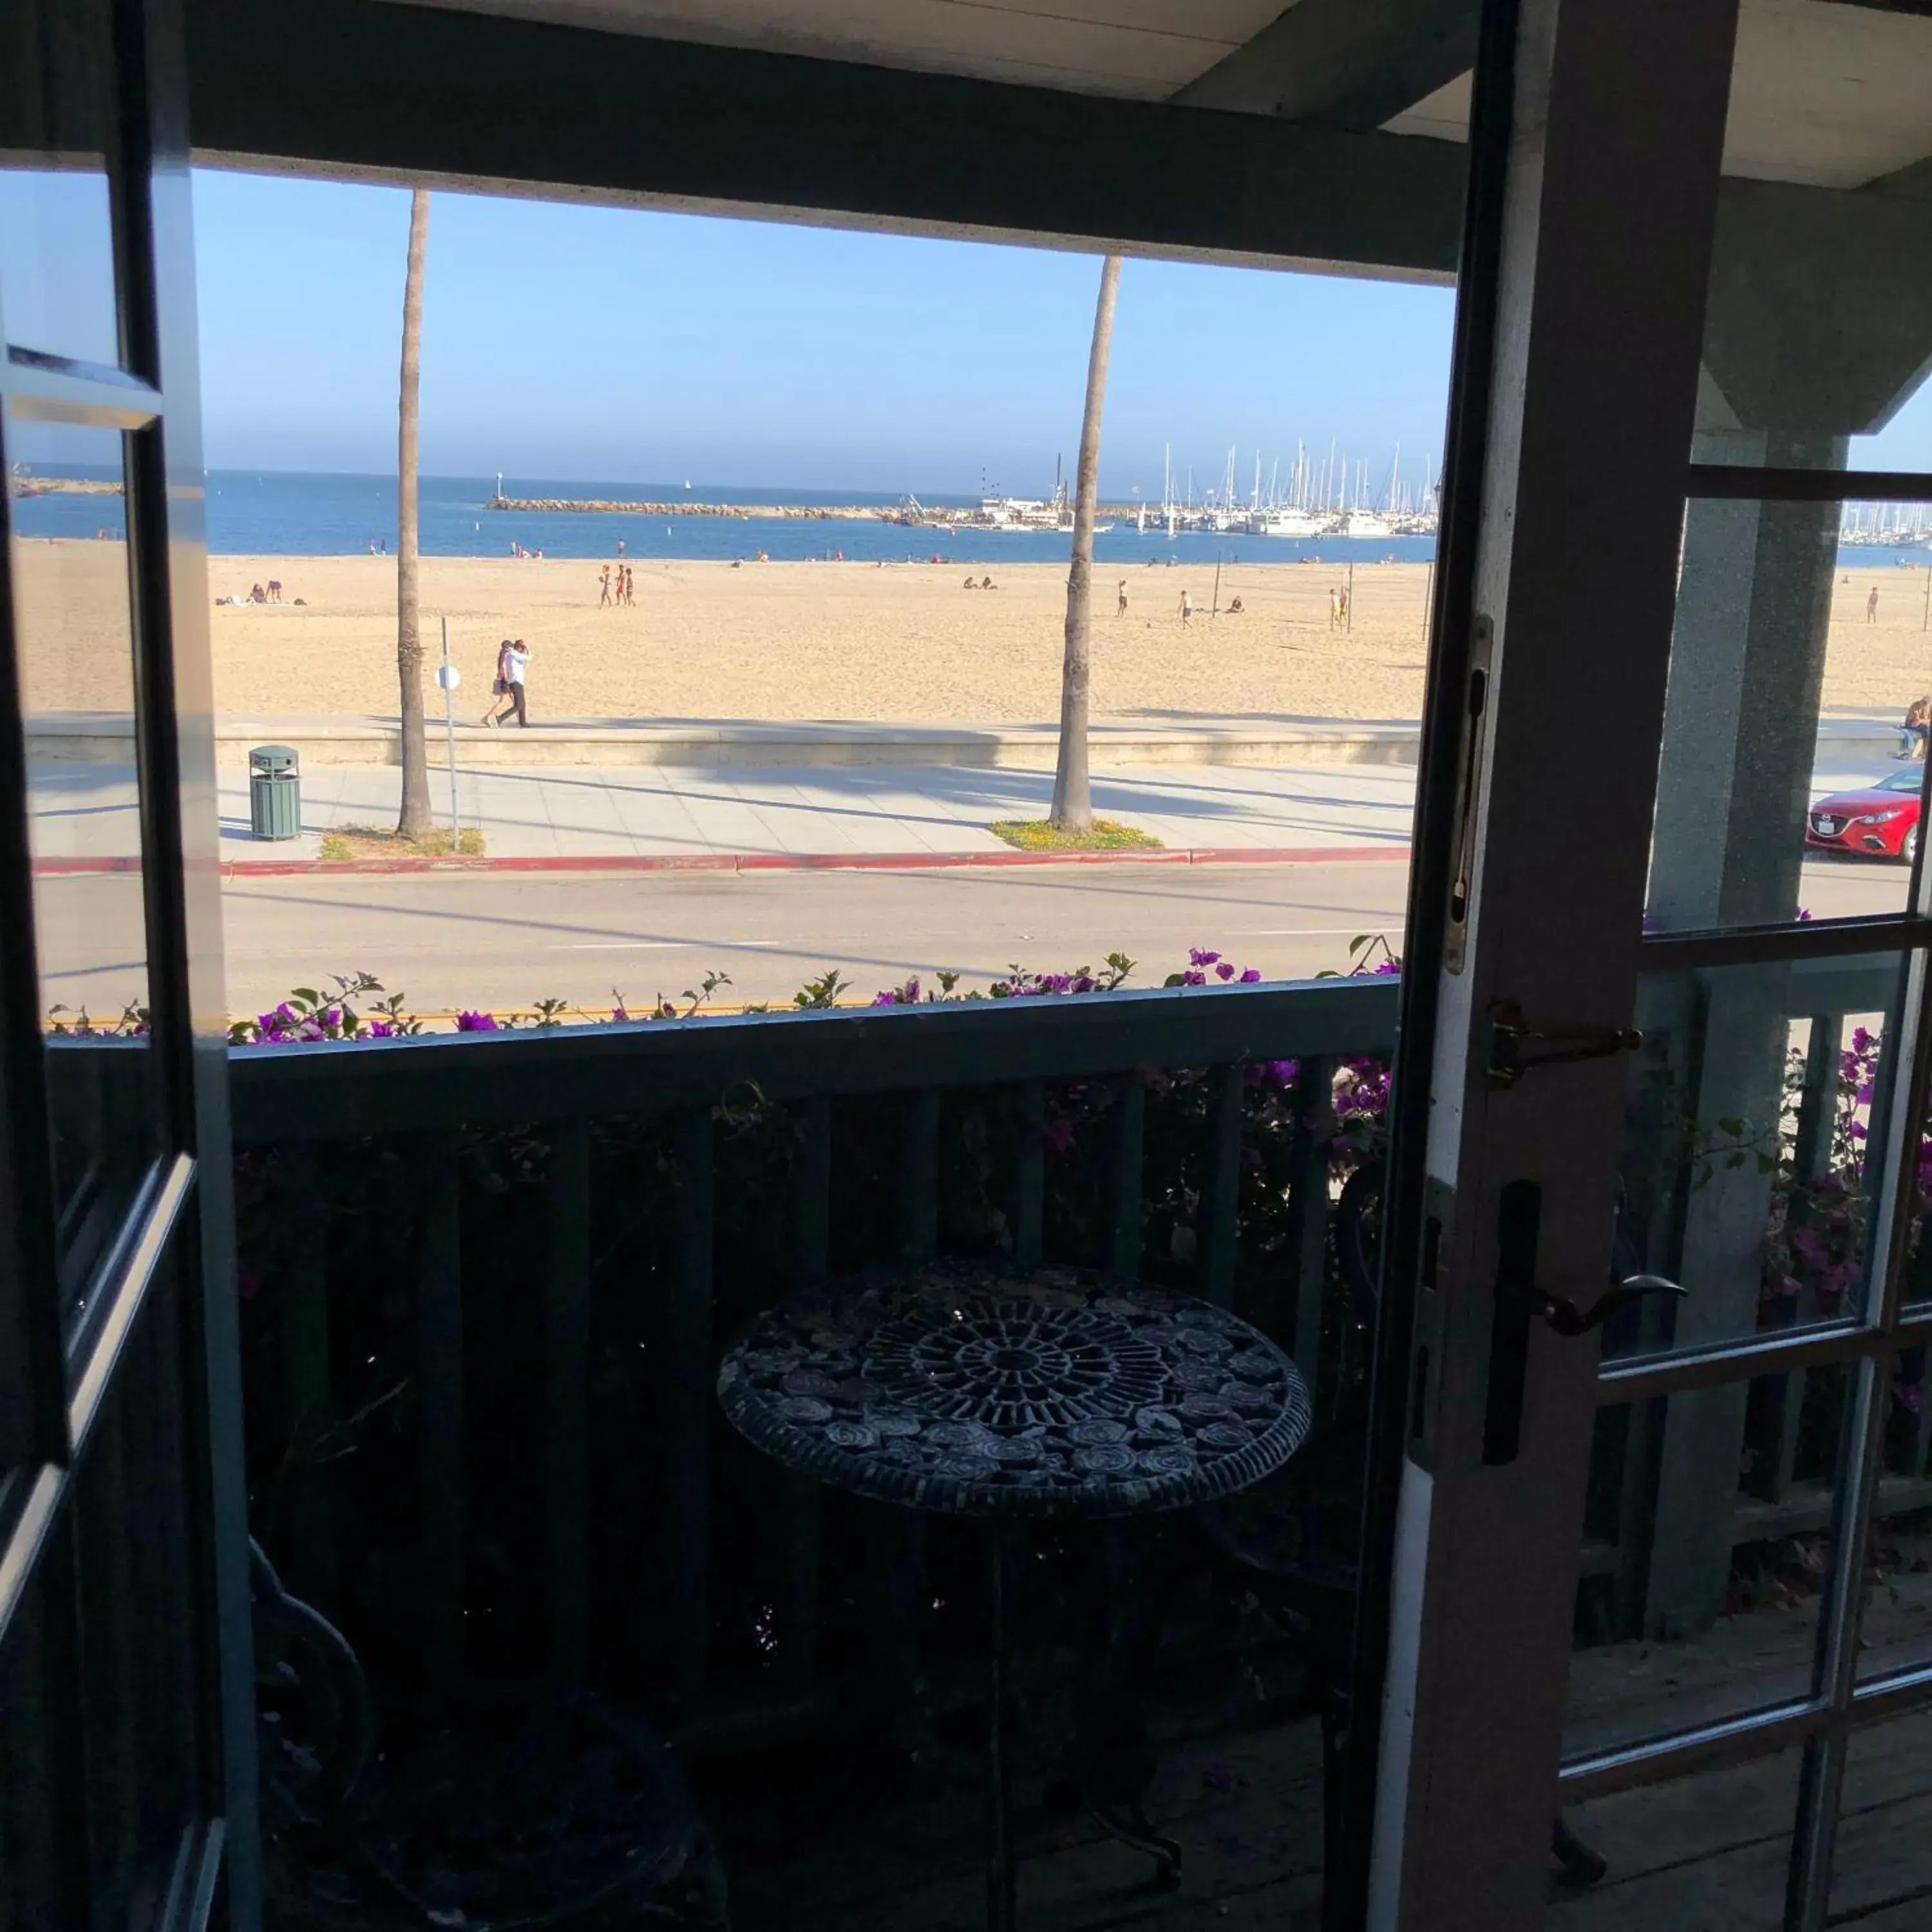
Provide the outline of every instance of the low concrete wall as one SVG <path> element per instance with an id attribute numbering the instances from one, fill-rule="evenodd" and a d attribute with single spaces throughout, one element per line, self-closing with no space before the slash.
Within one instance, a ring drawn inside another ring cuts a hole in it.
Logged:
<path id="1" fill-rule="evenodd" d="M 472 722 L 457 726 L 459 760 L 467 767 L 663 766 L 701 769 L 942 766 L 1052 769 L 1058 736 L 1053 728 L 790 724 L 634 724 L 582 722 L 486 730 Z M 1414 764 L 1418 736 L 1415 725 L 1340 722 L 1256 730 L 1096 728 L 1090 741 L 1097 766 Z M 394 765 L 400 762 L 400 729 L 392 718 L 223 718 L 217 726 L 217 758 L 225 768 L 244 766 L 250 748 L 267 742 L 292 746 L 307 769 L 330 764 Z M 124 717 L 70 716 L 38 718 L 28 730 L 36 759 L 124 764 L 131 758 L 131 726 Z M 432 719 L 428 730 L 431 758 L 442 758 L 445 741 L 442 722 Z"/>
<path id="2" fill-rule="evenodd" d="M 1049 725 L 998 727 L 794 724 L 644 724 L 586 722 L 500 729 L 458 724 L 458 758 L 468 767 L 664 766 L 702 769 L 943 766 L 1052 770 L 1058 735 Z M 1168 765 L 1285 766 L 1415 764 L 1419 729 L 1414 723 L 1307 721 L 1256 728 L 1144 728 L 1110 724 L 1094 728 L 1090 754 L 1096 768 Z M 400 730 L 394 719 L 376 718 L 222 718 L 217 725 L 218 759 L 224 767 L 244 766 L 249 748 L 267 742 L 293 746 L 304 766 L 395 765 L 400 762 Z M 127 764 L 132 758 L 131 723 L 125 717 L 68 713 L 28 722 L 30 753 L 36 760 Z M 1818 762 L 1864 761 L 1896 751 L 1896 730 L 1879 719 L 1830 718 L 1819 728 Z M 444 726 L 432 719 L 428 733 L 432 759 L 442 756 Z"/>

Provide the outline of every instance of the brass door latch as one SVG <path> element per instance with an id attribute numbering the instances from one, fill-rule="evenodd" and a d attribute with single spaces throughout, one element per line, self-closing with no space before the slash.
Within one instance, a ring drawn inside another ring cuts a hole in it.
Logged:
<path id="1" fill-rule="evenodd" d="M 1492 1001 L 1490 1010 L 1491 1042 L 1485 1074 L 1487 1086 L 1498 1091 L 1514 1087 L 1526 1072 L 1541 1066 L 1607 1058 L 1641 1047 L 1643 1034 L 1633 1028 L 1585 1026 L 1532 1028 L 1520 1003 L 1509 1000 Z"/>

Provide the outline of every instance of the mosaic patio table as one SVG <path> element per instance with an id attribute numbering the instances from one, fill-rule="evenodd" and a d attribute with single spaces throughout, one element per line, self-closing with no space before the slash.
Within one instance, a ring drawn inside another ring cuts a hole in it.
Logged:
<path id="1" fill-rule="evenodd" d="M 1055 1518 L 1114 1519 L 1200 1504 L 1256 1484 L 1284 1462 L 1306 1436 L 1312 1412 L 1304 1380 L 1284 1353 L 1250 1324 L 1198 1299 L 1085 1270 L 1049 1268 L 1026 1273 L 937 1263 L 859 1276 L 801 1292 L 759 1316 L 724 1357 L 717 1386 L 727 1418 L 754 1444 L 787 1466 L 848 1492 L 920 1510 L 986 1520 L 992 1573 L 992 1822 L 988 1860 L 988 1924 L 1000 1932 L 1014 1925 L 1014 1866 L 1001 1730 L 1006 1677 L 1004 1524 Z"/>

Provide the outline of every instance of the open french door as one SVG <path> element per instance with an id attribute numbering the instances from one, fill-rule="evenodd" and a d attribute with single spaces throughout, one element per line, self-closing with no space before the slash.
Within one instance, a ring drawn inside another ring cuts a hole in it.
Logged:
<path id="1" fill-rule="evenodd" d="M 1855 439 L 1882 427 L 1931 363 L 1932 114 L 1874 140 L 1873 85 L 1850 112 L 1829 93 L 1850 72 L 1932 82 L 1932 22 L 1846 8 L 1702 0 L 1501 0 L 1487 8 L 1472 116 L 1472 173 L 1450 464 L 1406 963 L 1358 1678 L 1348 1872 L 1336 1875 L 1328 1922 L 1430 1932 L 1628 1925 L 1817 1928 L 1877 1910 L 1861 1866 L 1868 1772 L 1932 1776 L 1932 1643 L 1875 1588 L 1874 1522 L 1932 1499 L 1918 1381 L 1932 1323 L 1922 1237 L 1931 898 L 1916 833 L 1925 766 L 1894 762 L 1888 675 L 1932 682 L 1924 580 L 1859 570 L 1840 545 L 1842 505 L 1867 504 L 1905 562 L 1932 476 L 1847 472 Z M 1610 1864 L 1596 1887 L 1554 1885 L 1550 1846 L 1561 1820 Z M 1834 767 L 1888 791 L 1834 812 L 1819 793 Z M 1614 1280 L 1648 1289 L 1598 1306 Z"/>
<path id="2" fill-rule="evenodd" d="M 7 484 L 0 537 L 0 1928 L 156 1928 L 256 1925 L 252 1696 L 233 1304 L 223 1005 L 185 107 L 176 9 L 165 0 L 17 0 L 0 11 L 0 439 Z"/>

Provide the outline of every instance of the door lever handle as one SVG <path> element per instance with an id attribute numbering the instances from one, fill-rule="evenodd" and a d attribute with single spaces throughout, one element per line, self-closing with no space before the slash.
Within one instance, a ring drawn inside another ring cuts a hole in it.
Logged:
<path id="1" fill-rule="evenodd" d="M 1620 1279 L 1612 1276 L 1612 1285 L 1586 1308 L 1581 1308 L 1571 1299 L 1552 1295 L 1533 1286 L 1528 1291 L 1534 1310 L 1558 1335 L 1571 1337 L 1581 1336 L 1600 1326 L 1622 1309 L 1650 1295 L 1686 1297 L 1690 1291 L 1681 1285 L 1657 1274 L 1640 1274 Z"/>
<path id="2" fill-rule="evenodd" d="M 1648 1294 L 1683 1296 L 1688 1291 L 1666 1277 L 1644 1273 L 1621 1277 L 1611 1270 L 1607 1288 L 1586 1308 L 1538 1286 L 1535 1268 L 1542 1191 L 1538 1183 L 1521 1179 L 1504 1185 L 1498 1199 L 1497 1265 L 1483 1439 L 1483 1461 L 1490 1466 L 1512 1463 L 1519 1454 L 1532 1320 L 1540 1317 L 1558 1335 L 1577 1337 L 1600 1325 L 1617 1310 Z"/>

